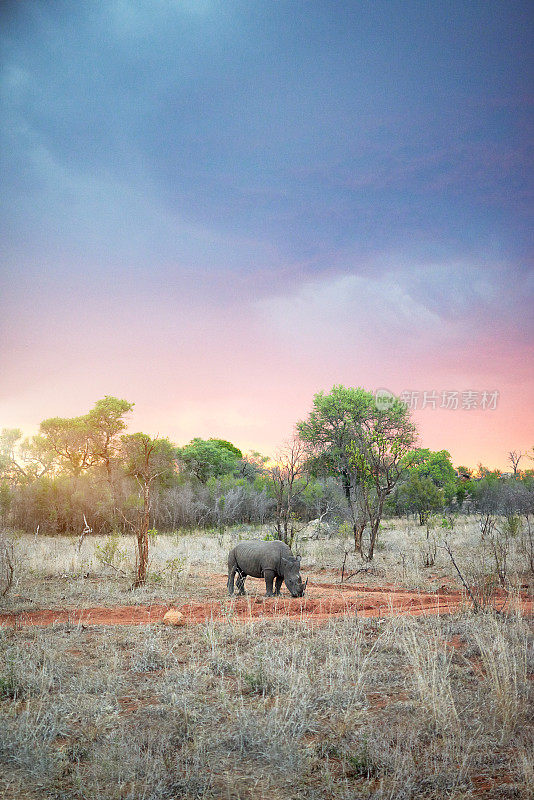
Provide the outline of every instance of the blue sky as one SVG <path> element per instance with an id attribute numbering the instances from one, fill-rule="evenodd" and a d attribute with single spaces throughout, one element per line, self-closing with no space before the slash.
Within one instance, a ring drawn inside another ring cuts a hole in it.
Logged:
<path id="1" fill-rule="evenodd" d="M 21 1 L 2 4 L 1 55 L 2 248 L 0 330 L 5 370 L 0 408 L 7 424 L 32 425 L 51 413 L 79 413 L 105 392 L 138 400 L 146 427 L 168 425 L 176 439 L 221 426 L 242 441 L 270 447 L 281 412 L 272 404 L 291 380 L 293 402 L 283 402 L 281 438 L 311 402 L 311 394 L 331 382 L 401 388 L 494 383 L 516 398 L 501 436 L 517 448 L 521 432 L 505 426 L 528 407 L 526 388 L 533 340 L 532 154 L 534 9 L 531 2 L 287 2 L 144 0 L 90 3 Z M 159 399 L 171 384 L 174 404 L 155 399 L 138 376 L 141 360 Z M 255 403 L 265 422 L 238 423 Z M 176 372 L 194 377 L 174 384 Z M 91 375 L 89 395 L 80 378 Z M 531 416 L 524 436 L 534 436 Z M 488 455 L 497 459 L 500 441 Z"/>

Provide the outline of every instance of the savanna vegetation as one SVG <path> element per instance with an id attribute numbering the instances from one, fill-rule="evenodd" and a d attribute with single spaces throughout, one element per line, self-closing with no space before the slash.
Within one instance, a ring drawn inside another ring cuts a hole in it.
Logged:
<path id="1" fill-rule="evenodd" d="M 26 441 L 17 430 L 2 430 L 0 450 L 0 592 L 4 615 L 0 636 L 0 794 L 8 799 L 65 798 L 116 800 L 315 798 L 393 800 L 531 797 L 534 790 L 533 704 L 534 642 L 528 609 L 534 583 L 534 481 L 527 455 L 514 452 L 509 475 L 484 468 L 453 467 L 449 453 L 420 448 L 406 406 L 397 402 L 378 410 L 371 393 L 339 386 L 316 396 L 310 413 L 271 463 L 259 453 L 244 453 L 226 439 L 195 439 L 180 447 L 164 438 L 125 432 L 133 404 L 108 396 L 81 418 L 44 420 L 36 437 Z M 309 586 L 303 602 L 303 619 L 285 616 L 237 618 L 238 603 L 246 610 L 263 603 L 261 582 L 252 583 L 244 600 L 225 599 L 225 559 L 230 548 L 244 538 L 281 538 L 300 551 Z M 433 617 L 351 613 L 310 625 L 305 604 L 350 590 L 364 598 L 387 584 L 395 591 L 463 597 L 453 613 Z M 54 612 L 106 607 L 181 607 L 190 602 L 219 610 L 198 624 L 171 629 L 157 624 L 113 626 L 84 624 L 82 619 L 54 623 Z M 49 609 L 51 626 L 26 627 L 23 616 Z"/>
<path id="2" fill-rule="evenodd" d="M 47 535 L 135 535 L 137 542 L 135 585 L 146 582 L 150 531 L 222 531 L 234 525 L 270 526 L 270 534 L 292 545 L 304 525 L 316 519 L 331 531 L 351 529 L 356 553 L 365 561 L 373 560 L 383 518 L 413 515 L 430 533 L 441 517 L 462 512 L 479 515 L 486 540 L 497 541 L 495 551 L 505 548 L 511 531 L 522 539 L 528 569 L 534 569 L 534 546 L 531 533 L 531 518 L 534 508 L 534 470 L 518 470 L 523 453 L 510 453 L 513 475 L 503 476 L 480 465 L 475 476 L 464 467 L 454 470 L 448 451 L 433 452 L 416 446 L 417 434 L 406 405 L 393 397 L 386 408 L 378 408 L 373 395 L 365 390 L 334 386 L 330 393 L 317 393 L 309 417 L 297 423 L 295 436 L 281 448 L 273 464 L 258 452 L 245 454 L 226 439 L 195 439 L 180 448 L 165 438 L 125 433 L 127 418 L 134 406 L 129 401 L 107 396 L 85 415 L 73 418 L 44 419 L 36 436 L 24 439 L 18 429 L 3 429 L 0 435 L 0 527 L 5 530 Z"/>

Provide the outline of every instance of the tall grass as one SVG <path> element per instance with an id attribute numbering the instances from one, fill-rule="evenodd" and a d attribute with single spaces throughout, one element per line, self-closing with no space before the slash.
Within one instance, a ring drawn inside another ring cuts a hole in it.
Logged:
<path id="1" fill-rule="evenodd" d="M 453 652 L 448 648 L 440 630 L 428 628 L 421 637 L 421 627 L 408 618 L 398 619 L 397 632 L 398 641 L 407 658 L 409 679 L 418 696 L 421 706 L 429 715 L 437 730 L 448 730 L 458 725 L 458 716 L 453 697 L 450 672 Z"/>
<path id="2" fill-rule="evenodd" d="M 528 620 L 461 615 L 447 619 L 389 619 L 380 626 L 348 616 L 315 628 L 286 620 L 239 623 L 210 621 L 190 628 L 87 628 L 64 625 L 47 628 L 0 631 L 0 684 L 8 687 L 0 702 L 0 794 L 90 799 L 244 798 L 389 798 L 393 800 L 445 797 L 455 800 L 471 796 L 476 776 L 489 776 L 504 765 L 511 771 L 510 796 L 526 797 L 532 782 L 530 715 L 532 711 L 532 632 Z M 452 636 L 461 647 L 450 647 Z"/>
<path id="3" fill-rule="evenodd" d="M 501 730 L 501 740 L 509 737 L 520 723 L 525 720 L 525 711 L 529 701 L 529 677 L 528 662 L 534 654 L 529 627 L 519 619 L 515 625 L 504 626 L 495 616 L 485 614 L 473 631 L 474 640 L 479 650 L 484 676 L 483 680 L 491 699 L 490 706 L 496 729 Z"/>

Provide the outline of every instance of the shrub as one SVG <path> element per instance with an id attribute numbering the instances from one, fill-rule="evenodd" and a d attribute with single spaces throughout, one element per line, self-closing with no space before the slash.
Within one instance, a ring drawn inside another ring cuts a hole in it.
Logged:
<path id="1" fill-rule="evenodd" d="M 116 570 L 119 570 L 120 566 L 127 556 L 127 549 L 120 547 L 120 534 L 112 534 L 106 538 L 103 544 L 96 544 L 95 549 L 95 555 L 98 561 L 102 564 L 111 567 Z"/>

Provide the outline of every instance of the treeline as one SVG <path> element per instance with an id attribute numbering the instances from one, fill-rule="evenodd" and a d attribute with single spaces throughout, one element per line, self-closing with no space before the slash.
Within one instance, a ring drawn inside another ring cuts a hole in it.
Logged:
<path id="1" fill-rule="evenodd" d="M 0 525 L 32 533 L 78 535 L 86 522 L 93 533 L 130 532 L 129 518 L 140 503 L 139 490 L 136 482 L 117 474 L 113 474 L 113 488 L 96 471 L 76 478 L 66 475 L 41 477 L 31 482 L 11 485 L 4 479 L 0 487 Z M 163 532 L 199 529 L 212 529 L 241 524 L 257 525 L 275 522 L 276 503 L 273 482 L 269 474 L 259 475 L 253 480 L 228 474 L 217 478 L 211 478 L 204 484 L 184 474 L 178 474 L 167 486 L 158 486 L 151 496 L 150 513 L 150 527 Z M 304 524 L 328 513 L 328 521 L 343 521 L 345 514 L 341 492 L 332 478 L 310 482 L 292 507 L 295 524 Z"/>
<path id="2" fill-rule="evenodd" d="M 42 421 L 38 436 L 25 440 L 18 429 L 4 429 L 0 435 L 0 525 L 33 533 L 78 535 L 85 527 L 98 534 L 137 531 L 140 516 L 148 511 L 148 527 L 163 531 L 222 528 L 240 523 L 257 524 L 280 521 L 282 513 L 279 494 L 280 479 L 285 480 L 279 468 L 268 467 L 267 458 L 256 452 L 245 455 L 231 443 L 222 439 L 194 439 L 184 447 L 177 447 L 164 438 L 154 439 L 143 434 L 125 435 L 126 419 L 134 404 L 109 396 L 97 402 L 88 414 L 74 418 L 53 418 Z M 293 487 L 290 512 L 292 521 L 302 523 L 325 515 L 342 518 L 344 513 L 342 493 L 336 481 L 330 476 L 312 477 L 301 474 Z"/>
<path id="3" fill-rule="evenodd" d="M 534 515 L 534 470 L 517 471 L 515 475 L 503 475 L 499 470 L 489 470 L 480 463 L 476 471 L 463 467 L 454 470 L 449 453 L 445 450 L 436 452 L 425 449 L 416 449 L 411 467 L 406 472 L 388 501 L 386 510 L 389 515 L 414 515 L 423 526 L 430 516 L 441 513 L 461 512 L 467 514 L 498 514 L 506 516 L 514 514 Z"/>
<path id="4" fill-rule="evenodd" d="M 455 511 L 508 514 L 534 514 L 534 472 L 530 469 L 507 478 L 480 466 L 476 476 L 464 466 L 454 470 L 449 452 L 415 448 L 415 431 L 406 406 L 397 401 L 385 410 L 377 409 L 372 395 L 360 389 L 337 387 L 328 394 L 318 393 L 308 419 L 297 424 L 298 435 L 280 451 L 274 465 L 258 452 L 246 454 L 226 439 L 195 439 L 179 448 L 165 438 L 151 438 L 144 434 L 125 434 L 127 417 L 134 404 L 109 396 L 99 400 L 88 414 L 73 418 L 52 418 L 42 421 L 38 435 L 25 440 L 18 429 L 4 429 L 0 435 L 0 526 L 47 534 L 79 535 L 85 527 L 98 534 L 135 532 L 152 528 L 162 531 L 221 528 L 238 524 L 272 524 L 277 536 L 290 543 L 301 526 L 316 518 L 337 525 L 347 523 L 354 533 L 355 547 L 361 551 L 363 531 L 370 536 L 370 558 L 381 516 L 412 515 L 423 525 L 434 514 Z"/>

